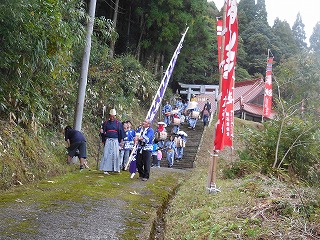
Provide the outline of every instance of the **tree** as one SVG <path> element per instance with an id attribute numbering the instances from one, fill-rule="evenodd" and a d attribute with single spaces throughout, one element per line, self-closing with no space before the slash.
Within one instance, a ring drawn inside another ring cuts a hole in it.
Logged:
<path id="1" fill-rule="evenodd" d="M 239 32 L 240 36 L 241 34 L 246 28 L 248 24 L 255 20 L 256 13 L 255 0 L 241 0 L 238 5 L 238 10 L 239 28 Z"/>
<path id="2" fill-rule="evenodd" d="M 247 0 L 240 1 L 238 6 L 239 14 L 239 34 L 243 41 L 243 45 L 246 57 L 245 62 L 240 57 L 237 64 L 246 69 L 250 75 L 264 75 L 265 71 L 267 54 L 268 49 L 271 49 L 274 55 L 278 57 L 282 55 L 281 51 L 279 39 L 273 33 L 267 21 L 267 14 L 264 0 L 257 1 L 257 5 L 255 5 L 255 1 Z M 275 63 L 276 61 L 279 59 L 275 59 Z"/>
<path id="3" fill-rule="evenodd" d="M 314 54 L 306 52 L 302 52 L 291 57 L 285 60 L 278 65 L 273 71 L 275 76 L 277 76 L 277 81 L 279 82 L 279 86 L 282 97 L 286 102 L 293 104 L 303 101 L 304 114 L 312 115 L 317 116 L 319 113 L 318 103 L 319 95 L 318 90 L 320 87 L 320 73 L 318 69 L 320 58 Z"/>
<path id="4" fill-rule="evenodd" d="M 258 0 L 256 6 L 256 12 L 255 19 L 267 23 L 268 19 L 267 21 L 267 13 L 266 9 L 265 0 Z"/>
<path id="5" fill-rule="evenodd" d="M 175 81 L 180 82 L 192 83 L 196 84 L 213 83 L 212 72 L 218 71 L 217 49 L 216 38 L 216 33 L 212 30 L 215 28 L 207 28 L 207 25 L 216 26 L 216 21 L 213 19 L 197 16 L 194 22 L 191 26 L 191 32 L 187 34 L 185 43 L 181 51 L 174 74 Z"/>
<path id="6" fill-rule="evenodd" d="M 278 18 L 276 18 L 272 27 L 272 31 L 276 38 L 279 45 L 279 51 L 276 53 L 281 53 L 281 56 L 277 56 L 276 60 L 279 61 L 282 59 L 285 59 L 294 55 L 298 52 L 299 49 L 294 38 L 292 31 L 289 24 L 285 21 L 282 21 Z"/>
<path id="7" fill-rule="evenodd" d="M 114 8 L 113 23 L 112 29 L 116 29 L 117 23 L 118 10 L 119 4 L 119 0 L 116 0 Z M 111 39 L 110 48 L 110 58 L 113 58 L 114 56 L 114 47 L 116 39 Z"/>
<path id="8" fill-rule="evenodd" d="M 302 114 L 301 109 L 301 105 L 302 101 L 294 103 L 286 101 L 281 95 L 281 88 L 278 83 L 277 78 L 273 78 L 278 88 L 277 94 L 274 94 L 274 98 L 277 103 L 277 107 L 278 113 L 275 119 L 265 122 L 263 128 L 255 129 L 248 129 L 239 135 L 245 145 L 245 149 L 240 154 L 240 159 L 252 162 L 259 165 L 261 172 L 274 174 L 278 169 L 286 171 L 289 170 L 300 178 L 311 182 L 314 180 L 310 173 L 315 170 L 313 168 L 319 164 L 319 130 L 320 123 L 318 119 L 318 115 L 307 114 Z"/>
<path id="9" fill-rule="evenodd" d="M 306 49 L 307 47 L 307 45 L 305 41 L 306 39 L 306 34 L 304 29 L 305 25 L 303 24 L 302 19 L 300 13 L 298 13 L 295 21 L 292 27 L 292 30 L 296 43 L 300 49 Z"/>
<path id="10" fill-rule="evenodd" d="M 291 105 L 282 100 L 276 101 L 278 102 L 283 101 L 283 107 L 285 109 L 279 111 L 279 115 L 276 119 L 265 122 L 263 128 L 255 129 L 247 129 L 239 135 L 245 145 L 245 149 L 239 154 L 241 160 L 253 162 L 259 166 L 262 173 L 276 174 L 278 168 L 283 171 L 288 171 L 289 168 L 301 179 L 307 180 L 311 182 L 313 179 L 310 173 L 319 162 L 319 120 L 312 118 L 301 119 L 297 113 L 299 113 L 299 106 L 295 105 Z"/>
<path id="11" fill-rule="evenodd" d="M 247 80 L 251 78 L 251 77 L 246 68 L 247 65 L 246 64 L 247 54 L 244 48 L 243 40 L 242 40 L 241 36 L 239 36 L 238 41 L 237 59 L 237 63 L 235 71 L 236 77 L 235 81 Z"/>
<path id="12" fill-rule="evenodd" d="M 253 21 L 248 25 L 246 29 L 241 35 L 242 39 L 243 39 L 245 52 L 247 53 L 247 57 L 246 62 L 242 65 L 246 68 L 250 75 L 253 75 L 257 73 L 264 74 L 266 66 L 267 50 L 269 49 L 273 49 L 270 38 L 271 39 L 275 38 L 271 31 L 271 28 L 262 21 Z"/>
<path id="13" fill-rule="evenodd" d="M 314 28 L 313 27 L 313 32 L 311 36 L 310 37 L 310 49 L 318 55 L 320 56 L 320 22 L 317 22 Z"/>
<path id="14" fill-rule="evenodd" d="M 85 11 L 82 5 L 78 1 L 74 0 L 69 1 L 29 0 L 27 5 L 23 0 L 12 1 L 8 0 L 2 0 L 0 7 L 5 10 L 0 12 L 0 31 L 1 39 L 0 50 L 3 57 L 0 59 L 0 75 L 1 79 L 0 95 L 1 117 L 7 119 L 10 114 L 12 121 L 28 126 L 42 125 L 51 124 L 56 115 L 64 111 L 63 107 L 72 97 L 69 90 L 72 89 L 73 81 L 78 76 L 73 73 L 74 68 L 73 61 L 73 54 L 82 43 L 84 28 L 81 22 L 84 19 Z"/>

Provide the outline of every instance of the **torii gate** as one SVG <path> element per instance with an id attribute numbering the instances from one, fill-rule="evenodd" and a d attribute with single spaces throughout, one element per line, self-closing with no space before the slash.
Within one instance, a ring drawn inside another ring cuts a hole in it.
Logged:
<path id="1" fill-rule="evenodd" d="M 211 102 L 212 106 L 216 111 L 217 106 L 217 102 L 219 91 L 219 85 L 202 85 L 190 84 L 178 83 L 181 89 L 180 92 L 181 95 L 187 95 L 187 99 L 189 99 L 190 100 L 192 95 L 196 95 L 197 101 L 199 103 L 199 107 L 202 109 L 207 99 Z"/>

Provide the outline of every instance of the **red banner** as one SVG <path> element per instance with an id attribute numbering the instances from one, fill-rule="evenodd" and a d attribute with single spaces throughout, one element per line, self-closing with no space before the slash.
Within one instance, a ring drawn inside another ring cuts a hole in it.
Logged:
<path id="1" fill-rule="evenodd" d="M 272 99 L 272 68 L 273 58 L 271 57 L 269 57 L 267 63 L 266 75 L 265 84 L 264 103 L 263 107 L 264 111 L 263 112 L 263 116 L 269 118 L 271 113 Z"/>
<path id="2" fill-rule="evenodd" d="M 222 50 L 223 52 L 223 59 L 221 63 L 222 78 L 220 86 L 221 88 L 218 120 L 216 125 L 214 146 L 214 150 L 222 150 L 226 146 L 232 146 L 233 129 L 234 121 L 234 113 L 233 109 L 234 101 L 234 83 L 235 77 L 234 72 L 236 61 L 236 55 L 238 43 L 238 29 L 237 6 L 237 0 L 225 0 L 226 11 L 225 22 L 226 29 L 224 37 L 225 43 Z"/>
<path id="3" fill-rule="evenodd" d="M 221 47 L 222 41 L 222 32 L 223 20 L 219 19 L 217 19 L 217 39 L 218 55 L 218 63 L 220 67 L 221 59 L 220 59 L 221 57 L 221 49 L 222 45 Z"/>

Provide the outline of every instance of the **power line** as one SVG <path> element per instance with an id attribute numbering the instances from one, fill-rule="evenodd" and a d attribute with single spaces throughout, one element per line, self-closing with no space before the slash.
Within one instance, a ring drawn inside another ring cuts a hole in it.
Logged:
<path id="1" fill-rule="evenodd" d="M 123 10 L 127 10 L 119 6 L 117 7 L 122 9 Z M 115 6 L 115 2 L 112 0 L 111 1 Z"/>
<path id="2" fill-rule="evenodd" d="M 107 0 L 103 0 L 103 2 L 104 2 L 113 10 L 115 10 L 115 8 L 108 3 Z M 126 13 L 122 12 L 118 11 L 119 14 L 124 14 Z M 121 9 L 125 11 L 126 9 L 120 7 Z M 114 5 L 116 4 L 111 0 Z"/>

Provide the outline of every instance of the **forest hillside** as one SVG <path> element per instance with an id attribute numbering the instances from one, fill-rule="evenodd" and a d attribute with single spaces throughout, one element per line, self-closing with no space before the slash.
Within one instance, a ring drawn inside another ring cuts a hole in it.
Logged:
<path id="1" fill-rule="evenodd" d="M 0 48 L 1 52 L 0 65 L 0 125 L 1 189 L 7 189 L 74 170 L 65 165 L 66 154 L 63 136 L 63 130 L 66 125 L 73 125 L 79 87 L 79 81 L 86 40 L 89 0 L 85 1 L 34 0 L 22 1 L 3 0 L 0 4 L 1 9 L 0 18 Z M 164 100 L 170 100 L 179 90 L 177 83 L 218 84 L 216 20 L 223 13 L 212 3 L 204 0 L 150 1 L 116 1 L 117 6 L 98 0 L 96 7 L 89 67 L 85 95 L 82 131 L 88 139 L 89 161 L 94 163 L 99 157 L 99 141 L 98 130 L 109 109 L 116 107 L 120 121 L 131 120 L 136 128 L 143 119 L 160 84 L 164 69 L 166 69 L 183 32 L 189 27 L 184 43 L 176 63 Z M 268 26 L 264 1 L 241 0 L 238 5 L 239 35 L 239 45 L 237 54 L 236 81 L 265 76 L 267 50 L 270 49 L 274 57 L 273 86 L 274 107 L 280 112 L 278 118 L 264 124 L 265 130 L 260 132 L 244 132 L 240 134 L 246 141 L 248 151 L 241 152 L 241 158 L 252 160 L 263 160 L 261 172 L 268 173 L 275 171 L 290 171 L 309 184 L 319 184 L 319 95 L 318 91 L 320 82 L 319 65 L 319 27 L 315 26 L 309 47 L 306 45 L 303 21 L 299 15 L 292 29 L 285 21 L 276 20 L 273 26 Z"/>

